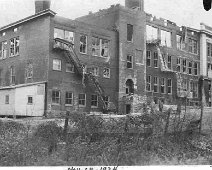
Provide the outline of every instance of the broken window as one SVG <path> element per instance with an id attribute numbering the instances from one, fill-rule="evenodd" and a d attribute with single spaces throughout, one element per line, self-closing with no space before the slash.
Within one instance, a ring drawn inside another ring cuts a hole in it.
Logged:
<path id="1" fill-rule="evenodd" d="M 196 40 L 189 38 L 188 47 L 189 45 L 189 52 L 195 54 L 197 54 L 197 40 Z"/>
<path id="2" fill-rule="evenodd" d="M 2 41 L 4 42 L 0 42 L 0 59 L 5 59 L 7 55 L 7 41 Z"/>
<path id="3" fill-rule="evenodd" d="M 10 69 L 10 83 L 11 85 L 15 84 L 15 70 L 14 66 L 11 66 Z"/>
<path id="4" fill-rule="evenodd" d="M 146 54 L 146 59 L 147 57 L 146 61 L 146 65 L 150 67 L 151 65 L 151 51 L 147 51 Z"/>
<path id="5" fill-rule="evenodd" d="M 207 55 L 208 57 L 212 57 L 212 44 L 211 43 L 207 43 Z"/>
<path id="6" fill-rule="evenodd" d="M 181 58 L 177 58 L 177 72 L 181 72 Z"/>
<path id="7" fill-rule="evenodd" d="M 133 56 L 129 55 L 127 55 L 127 68 L 133 68 Z"/>
<path id="8" fill-rule="evenodd" d="M 158 68 L 158 53 L 156 52 L 154 52 L 154 68 Z"/>
<path id="9" fill-rule="evenodd" d="M 134 85 L 133 80 L 129 79 L 127 80 L 125 86 L 126 84 L 126 94 L 133 94 L 134 92 Z"/>
<path id="10" fill-rule="evenodd" d="M 146 89 L 149 93 L 151 90 L 151 76 L 147 76 L 146 79 Z"/>
<path id="11" fill-rule="evenodd" d="M 198 63 L 196 62 L 195 61 L 193 65 L 194 67 L 194 75 L 198 75 Z"/>
<path id="12" fill-rule="evenodd" d="M 108 107 L 109 101 L 109 96 L 104 96 L 103 99 L 105 103 L 106 107 Z"/>
<path id="13" fill-rule="evenodd" d="M 147 38 L 146 36 L 147 40 L 151 40 L 149 41 L 153 40 L 158 39 L 158 29 L 154 27 L 147 25 L 146 26 L 146 34 Z"/>
<path id="14" fill-rule="evenodd" d="M 168 55 L 168 60 L 167 65 L 170 70 L 172 70 L 172 56 Z"/>
<path id="15" fill-rule="evenodd" d="M 61 60 L 59 59 L 53 59 L 53 70 L 60 71 L 61 71 Z"/>
<path id="16" fill-rule="evenodd" d="M 158 90 L 159 84 L 158 77 L 154 77 L 153 81 L 154 83 L 154 89 L 153 87 L 154 93 L 158 93 L 160 91 Z"/>
<path id="17" fill-rule="evenodd" d="M 183 73 L 186 73 L 187 69 L 187 63 L 186 59 L 184 59 L 182 60 L 183 64 L 183 68 L 182 69 Z"/>
<path id="18" fill-rule="evenodd" d="M 109 49 L 109 41 L 104 39 L 100 39 L 101 45 L 101 57 L 108 57 Z"/>
<path id="19" fill-rule="evenodd" d="M 178 35 L 176 35 L 177 47 L 177 49 L 182 50 L 183 49 L 182 40 L 182 36 Z"/>
<path id="20" fill-rule="evenodd" d="M 17 37 L 10 40 L 10 56 L 14 56 L 19 54 L 19 37 Z"/>
<path id="21" fill-rule="evenodd" d="M 188 74 L 192 74 L 192 62 L 190 60 L 188 63 Z"/>
<path id="22" fill-rule="evenodd" d="M 94 95 L 91 95 L 91 107 L 98 107 L 98 96 L 96 94 L 92 94 Z"/>
<path id="23" fill-rule="evenodd" d="M 5 104 L 9 104 L 9 95 L 6 95 L 5 98 Z"/>
<path id="24" fill-rule="evenodd" d="M 73 43 L 74 43 L 74 33 L 70 31 L 65 30 L 64 33 L 65 33 L 64 38 L 64 39 Z"/>
<path id="25" fill-rule="evenodd" d="M 78 100 L 79 106 L 85 106 L 86 104 L 86 94 L 82 93 L 80 94 L 79 95 L 79 99 Z"/>
<path id="26" fill-rule="evenodd" d="M 99 76 L 99 68 L 97 67 L 92 67 L 91 70 L 94 76 Z"/>
<path id="27" fill-rule="evenodd" d="M 168 79 L 167 82 L 167 92 L 168 94 L 172 94 L 172 79 Z"/>
<path id="28" fill-rule="evenodd" d="M 165 31 L 166 30 L 161 30 L 161 45 L 169 47 L 171 47 L 171 32 Z"/>
<path id="29" fill-rule="evenodd" d="M 71 63 L 66 63 L 66 72 L 74 73 L 74 65 Z"/>
<path id="30" fill-rule="evenodd" d="M 100 39 L 95 37 L 92 37 L 92 55 L 95 56 L 99 56 L 100 52 Z"/>
<path id="31" fill-rule="evenodd" d="M 129 24 L 127 24 L 127 41 L 132 42 L 133 40 L 133 25 Z"/>
<path id="32" fill-rule="evenodd" d="M 28 63 L 26 67 L 26 79 L 31 79 L 33 76 L 33 67 L 32 63 Z"/>
<path id="33" fill-rule="evenodd" d="M 68 105 L 73 105 L 73 93 L 71 92 L 66 92 L 65 104 Z"/>
<path id="34" fill-rule="evenodd" d="M 87 36 L 83 35 L 81 35 L 80 38 L 80 53 L 86 54 L 87 52 Z"/>
<path id="35" fill-rule="evenodd" d="M 54 38 L 58 38 L 67 40 L 68 41 L 73 43 L 74 45 L 74 32 L 66 30 L 55 28 L 54 29 Z"/>
<path id="36" fill-rule="evenodd" d="M 52 103 L 55 104 L 60 104 L 60 91 L 58 90 L 53 90 L 52 93 Z"/>
<path id="37" fill-rule="evenodd" d="M 108 68 L 104 68 L 103 73 L 103 77 L 106 78 L 110 78 L 110 69 Z"/>
<path id="38" fill-rule="evenodd" d="M 161 78 L 161 93 L 164 94 L 166 93 L 165 84 L 165 78 Z"/>
<path id="39" fill-rule="evenodd" d="M 28 96 L 28 100 L 27 104 L 33 104 L 33 97 L 32 96 Z"/>

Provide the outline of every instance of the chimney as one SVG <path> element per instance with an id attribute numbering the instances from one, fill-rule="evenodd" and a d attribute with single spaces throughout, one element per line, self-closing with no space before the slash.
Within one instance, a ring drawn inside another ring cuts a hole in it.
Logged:
<path id="1" fill-rule="evenodd" d="M 144 0 L 125 0 L 125 7 L 132 9 L 137 9 L 135 8 L 139 9 L 138 8 L 142 11 L 144 11 Z"/>
<path id="2" fill-rule="evenodd" d="M 45 10 L 50 9 L 51 1 L 49 0 L 35 0 L 35 13 L 38 13 Z"/>

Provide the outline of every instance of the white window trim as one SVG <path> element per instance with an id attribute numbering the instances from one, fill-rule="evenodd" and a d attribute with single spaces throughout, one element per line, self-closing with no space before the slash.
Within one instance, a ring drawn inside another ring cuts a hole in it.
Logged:
<path id="1" fill-rule="evenodd" d="M 154 52 L 153 56 L 154 54 L 153 59 L 153 67 L 157 69 L 158 67 L 159 69 L 159 57 L 157 52 Z M 156 60 L 155 58 L 155 54 L 157 54 L 157 66 L 156 68 L 154 64 Z"/>
<path id="2" fill-rule="evenodd" d="M 79 107 L 86 107 L 86 95 L 87 94 L 83 93 L 79 93 L 78 97 L 79 97 L 80 94 L 81 94 L 85 95 L 85 100 L 84 98 L 85 102 L 85 105 L 79 104 L 79 100 L 81 99 L 78 98 L 78 102 Z"/>
<path id="3" fill-rule="evenodd" d="M 92 95 L 96 95 L 97 99 L 97 106 L 93 106 L 91 105 L 91 108 L 98 108 L 98 101 L 99 103 L 98 95 L 96 94 L 92 94 Z M 92 96 L 91 97 L 91 103 L 92 105 Z"/>
<path id="4" fill-rule="evenodd" d="M 56 89 L 54 89 L 53 88 L 52 92 L 51 96 L 52 94 L 51 99 L 51 104 L 54 105 L 60 105 L 61 103 L 61 91 Z M 59 93 L 59 103 L 54 103 L 52 99 L 53 99 L 53 91 L 58 91 Z"/>
<path id="5" fill-rule="evenodd" d="M 160 78 L 156 77 L 153 77 L 153 92 L 155 93 L 159 93 L 159 79 Z M 154 91 L 154 87 L 157 85 L 157 92 Z M 155 78 L 157 79 L 157 83 L 156 85 L 154 81 L 155 80 Z"/>
<path id="6" fill-rule="evenodd" d="M 106 76 L 104 75 L 104 72 L 103 72 L 103 76 L 104 78 L 108 78 L 109 80 L 110 76 L 112 76 L 110 75 L 110 68 L 104 67 L 104 69 L 108 69 L 109 70 L 109 76 Z M 103 71 L 105 71 L 103 70 Z"/>
<path id="7" fill-rule="evenodd" d="M 56 59 L 56 58 L 52 60 L 53 68 L 52 66 L 53 71 L 62 71 L 62 60 L 58 59 Z M 60 69 L 55 69 L 54 66 L 54 60 L 56 60 L 60 61 Z"/>
<path id="8" fill-rule="evenodd" d="M 151 84 L 152 77 L 153 76 L 149 75 L 146 77 L 150 77 L 150 82 L 147 82 L 146 80 L 146 90 L 147 92 L 152 92 L 152 82 Z M 150 86 L 150 91 L 147 89 L 147 84 L 151 85 Z"/>
<path id="9" fill-rule="evenodd" d="M 161 81 L 162 82 L 162 78 L 164 81 L 164 85 L 161 84 L 163 83 L 160 84 L 161 88 L 163 86 L 164 88 L 164 93 L 161 92 L 161 94 L 166 94 L 166 78 L 164 78 L 162 76 Z M 161 89 L 160 88 L 160 90 L 161 90 Z"/>
<path id="10" fill-rule="evenodd" d="M 168 95 L 172 95 L 173 91 L 172 87 L 173 89 L 173 84 L 172 79 L 168 78 L 167 81 L 167 93 Z M 168 80 L 171 80 L 171 86 L 168 86 Z M 168 88 L 171 87 L 171 93 L 168 93 Z"/>
<path id="11" fill-rule="evenodd" d="M 33 105 L 33 97 L 32 95 L 28 95 L 27 98 L 27 105 Z M 29 97 L 31 97 L 32 99 L 32 103 L 29 103 Z"/>
<path id="12" fill-rule="evenodd" d="M 67 100 L 66 96 L 65 97 L 65 106 L 73 106 L 74 100 L 74 95 L 72 91 L 68 91 L 66 91 L 65 95 L 66 95 L 67 92 L 70 93 L 72 93 L 72 99 L 71 97 L 72 101 L 72 104 L 66 104 L 66 98 Z M 70 99 L 69 97 L 68 99 Z"/>

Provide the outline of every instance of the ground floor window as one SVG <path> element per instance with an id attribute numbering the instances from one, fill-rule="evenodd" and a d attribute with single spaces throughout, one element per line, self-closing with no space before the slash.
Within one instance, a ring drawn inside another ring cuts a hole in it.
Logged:
<path id="1" fill-rule="evenodd" d="M 78 102 L 80 106 L 85 106 L 86 104 L 86 94 L 82 93 L 80 95 L 79 93 L 79 98 Z"/>
<path id="2" fill-rule="evenodd" d="M 60 102 L 60 91 L 58 90 L 53 90 L 52 93 L 52 103 L 57 104 L 61 103 Z"/>
<path id="3" fill-rule="evenodd" d="M 168 79 L 167 82 L 167 90 L 168 94 L 172 94 L 172 79 Z"/>
<path id="4" fill-rule="evenodd" d="M 98 107 L 98 96 L 94 94 L 92 95 L 91 96 L 91 106 L 94 107 Z"/>
<path id="5" fill-rule="evenodd" d="M 72 105 L 73 103 L 73 93 L 71 92 L 66 92 L 65 104 L 68 105 Z"/>
<path id="6" fill-rule="evenodd" d="M 5 104 L 9 104 L 9 95 L 6 95 L 5 98 Z"/>
<path id="7" fill-rule="evenodd" d="M 28 96 L 28 104 L 33 104 L 33 97 L 32 96 Z"/>

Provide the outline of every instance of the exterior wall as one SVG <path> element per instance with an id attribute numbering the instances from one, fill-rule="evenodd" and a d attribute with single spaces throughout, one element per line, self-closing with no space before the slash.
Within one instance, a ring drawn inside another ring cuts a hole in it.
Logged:
<path id="1" fill-rule="evenodd" d="M 33 116 L 35 117 L 44 116 L 45 110 L 45 84 L 34 84 L 36 85 L 15 86 L 12 88 L 8 88 L 0 89 L 0 115 L 7 116 Z M 5 96 L 9 94 L 9 102 L 7 105 L 5 102 Z M 28 97 L 32 97 L 32 104 L 28 103 Z"/>
<path id="2" fill-rule="evenodd" d="M 48 80 L 48 93 L 47 95 L 48 111 L 50 115 L 58 114 L 58 112 L 63 112 L 67 110 L 78 110 L 87 112 L 92 111 L 102 111 L 102 104 L 100 101 L 98 104 L 98 108 L 91 108 L 91 95 L 96 93 L 96 89 L 91 82 L 88 85 L 86 82 L 86 87 L 83 87 L 82 82 L 82 77 L 81 77 L 75 73 L 66 73 L 66 63 L 70 62 L 62 51 L 53 49 L 54 28 L 64 29 L 70 31 L 74 31 L 74 47 L 77 54 L 81 62 L 87 66 L 87 70 L 94 66 L 99 67 L 99 75 L 97 78 L 100 84 L 104 90 L 106 95 L 110 97 L 110 101 L 117 105 L 117 96 L 118 88 L 117 84 L 118 74 L 117 46 L 116 41 L 116 36 L 117 36 L 115 32 L 104 29 L 87 24 L 60 17 L 54 17 L 51 22 L 50 49 L 49 67 Z M 109 48 L 109 60 L 102 57 L 92 56 L 92 43 L 91 39 L 93 36 L 109 40 L 110 41 Z M 82 54 L 79 52 L 80 44 L 80 34 L 86 35 L 88 39 L 87 44 L 87 54 Z M 74 93 L 74 102 L 73 106 L 65 106 L 65 94 L 68 90 Z M 59 90 L 61 94 L 61 99 L 60 104 L 52 104 L 52 90 L 56 89 Z M 79 93 L 86 93 L 86 107 L 80 108 L 78 104 L 78 97 Z M 62 62 L 62 71 L 57 71 L 53 70 L 53 59 L 60 59 Z M 110 78 L 103 78 L 103 71 L 104 67 L 110 68 Z"/>
<path id="3" fill-rule="evenodd" d="M 15 90 L 13 89 L 9 89 L 7 90 L 0 90 L 0 115 L 14 115 L 15 113 Z M 5 96 L 8 95 L 9 95 L 9 104 L 5 104 Z"/>
<path id="4" fill-rule="evenodd" d="M 16 27 L 10 28 L 1 32 L 1 33 L 5 31 L 6 35 L 0 37 L 0 42 L 7 41 L 7 58 L 0 60 L 1 80 L 2 80 L 0 86 L 10 86 L 10 67 L 14 65 L 15 71 L 15 85 L 21 84 L 28 83 L 43 81 L 47 80 L 47 71 L 46 67 L 49 55 L 49 36 L 50 16 L 43 16 L 24 23 Z M 11 57 L 9 56 L 10 44 L 10 39 L 15 37 L 19 37 L 20 42 L 19 49 L 19 54 L 15 56 Z M 32 63 L 33 67 L 33 75 L 32 79 L 25 79 L 25 69 L 28 63 Z M 12 31 L 14 28 L 18 28 L 17 32 Z"/>
<path id="5" fill-rule="evenodd" d="M 185 59 L 188 61 L 193 61 L 198 62 L 199 66 L 198 70 L 200 70 L 200 54 L 199 33 L 194 30 L 187 29 L 187 37 L 185 47 L 185 49 L 181 50 L 177 49 L 176 35 L 182 35 L 182 32 L 178 26 L 174 23 L 170 21 L 166 21 L 168 25 L 165 25 L 165 20 L 160 18 L 159 20 L 151 15 L 147 14 L 146 21 L 147 19 L 147 25 L 153 26 L 154 27 L 158 29 L 158 38 L 160 38 L 160 34 L 161 30 L 165 30 L 171 32 L 171 47 L 160 47 L 162 55 L 163 54 L 172 56 L 172 68 L 174 72 L 165 72 L 161 71 L 161 61 L 159 55 L 158 58 L 158 68 L 154 68 L 154 52 L 157 52 L 157 49 L 155 45 L 147 44 L 147 48 L 146 50 L 151 52 L 151 67 L 147 66 L 146 71 L 146 76 L 150 75 L 152 79 L 151 80 L 151 86 L 153 91 L 153 77 L 158 77 L 159 79 L 159 91 L 158 93 L 150 92 L 146 92 L 147 96 L 151 96 L 155 99 L 153 100 L 157 103 L 159 99 L 165 102 L 165 104 L 176 104 L 183 99 L 178 97 L 177 94 L 177 79 L 176 75 L 177 67 L 177 58 Z M 188 52 L 188 38 L 192 38 L 198 41 L 198 54 L 193 54 Z M 199 72 L 197 76 L 193 75 L 195 74 L 190 75 L 187 73 L 181 73 L 182 78 L 188 80 L 188 84 L 190 80 L 196 83 L 197 83 L 199 78 Z M 165 78 L 166 82 L 165 89 L 166 89 L 166 93 L 165 94 L 161 94 L 160 88 L 161 84 L 161 78 Z M 172 94 L 168 94 L 167 91 L 167 79 L 172 79 Z M 189 100 L 192 104 L 192 105 L 198 103 L 199 99 L 199 95 L 198 98 L 193 98 Z M 165 57 L 166 63 L 167 61 L 167 57 Z M 182 68 L 182 64 L 181 62 L 181 66 Z"/>
<path id="6" fill-rule="evenodd" d="M 15 91 L 15 115 L 22 116 L 36 116 L 34 117 L 44 116 L 44 108 L 45 102 L 44 104 L 45 98 L 45 84 L 38 84 L 40 85 L 35 85 L 23 87 L 16 88 Z M 33 98 L 33 102 L 32 104 L 28 104 L 28 96 L 32 97 Z"/>
<path id="7" fill-rule="evenodd" d="M 131 9 L 118 5 L 112 6 L 108 9 L 100 11 L 94 14 L 91 14 L 77 19 L 81 21 L 94 24 L 99 26 L 117 30 L 118 34 L 118 38 L 117 40 L 119 44 L 119 67 L 118 65 L 119 73 L 119 80 L 118 78 L 119 90 L 118 98 L 119 104 L 119 113 L 126 113 L 126 104 L 131 104 L 126 102 L 126 81 L 129 79 L 133 81 L 134 85 L 134 93 L 140 96 L 145 94 L 145 53 L 145 24 L 146 20 L 144 11 L 140 10 L 135 10 Z M 127 39 L 127 24 L 133 25 L 133 41 L 128 43 Z M 133 62 L 133 69 L 127 69 L 126 65 L 127 61 L 127 55 L 132 55 L 134 59 Z"/>

